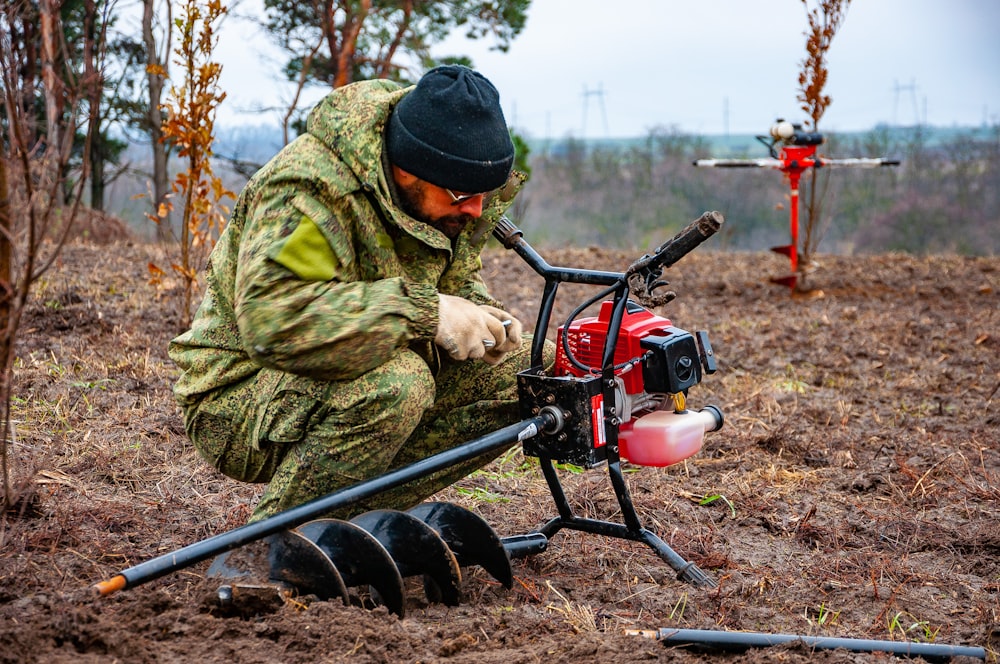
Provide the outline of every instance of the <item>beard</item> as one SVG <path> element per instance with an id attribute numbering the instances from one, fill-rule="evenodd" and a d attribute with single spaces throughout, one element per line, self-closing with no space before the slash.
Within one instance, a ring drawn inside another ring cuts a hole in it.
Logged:
<path id="1" fill-rule="evenodd" d="M 429 225 L 443 233 L 448 238 L 454 240 L 469 223 L 475 221 L 473 216 L 461 213 L 443 216 L 433 219 L 423 210 L 423 203 L 427 195 L 425 183 L 421 181 L 417 181 L 406 187 L 398 185 L 397 190 L 400 199 L 399 204 L 401 209 L 412 218 Z"/>

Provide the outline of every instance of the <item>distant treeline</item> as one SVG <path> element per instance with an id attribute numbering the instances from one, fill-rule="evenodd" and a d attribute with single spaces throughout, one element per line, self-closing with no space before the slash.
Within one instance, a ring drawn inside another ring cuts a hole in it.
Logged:
<path id="1" fill-rule="evenodd" d="M 706 210 L 720 210 L 727 220 L 724 230 L 713 242 L 713 248 L 754 251 L 789 243 L 788 185 L 780 171 L 769 169 L 705 169 L 692 166 L 695 159 L 718 157 L 767 157 L 767 147 L 749 137 L 702 137 L 659 128 L 641 139 L 530 141 L 531 178 L 510 215 L 534 245 L 543 246 L 594 245 L 643 248 L 658 244 Z M 967 255 L 995 255 L 1000 253 L 1000 124 L 988 127 L 961 129 L 879 127 L 869 132 L 827 136 L 818 154 L 831 158 L 884 157 L 900 160 L 900 166 L 871 169 L 825 169 L 818 180 L 823 202 L 820 253 L 848 253 L 902 251 L 915 254 L 952 253 Z M 281 147 L 274 130 L 260 127 L 222 131 L 214 152 L 229 170 L 228 185 L 237 192 L 248 175 Z M 140 209 L 149 201 L 134 196 L 144 191 L 141 146 L 135 146 L 130 156 L 133 176 L 115 183 L 110 207 L 142 233 L 149 234 Z"/>

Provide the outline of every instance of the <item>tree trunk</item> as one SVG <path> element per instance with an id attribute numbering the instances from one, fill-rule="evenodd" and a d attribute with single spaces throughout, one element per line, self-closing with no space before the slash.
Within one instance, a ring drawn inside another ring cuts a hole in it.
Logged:
<path id="1" fill-rule="evenodd" d="M 18 80 L 20 84 L 19 93 L 15 96 L 23 108 L 32 108 L 33 104 L 26 101 L 35 99 L 35 88 L 39 75 L 39 28 L 37 16 L 14 16 L 15 9 L 11 8 L 7 19 L 11 32 L 9 41 L 10 51 L 9 56 L 11 60 L 8 66 L 12 75 L 11 81 Z M 29 113 L 24 120 L 24 141 L 27 146 L 34 146 L 38 139 L 38 125 L 36 113 Z"/>
<path id="2" fill-rule="evenodd" d="M 0 367 L 4 367 L 12 349 L 12 334 L 9 330 L 13 300 L 12 248 L 10 241 L 12 234 L 9 193 L 7 178 L 7 155 L 0 151 Z M 8 410 L 9 401 L 6 397 L 10 394 L 10 371 L 0 371 L 0 436 L 0 482 L 2 486 L 1 503 L 8 507 L 13 501 L 12 491 L 10 486 L 7 442 L 9 435 L 10 420 Z"/>
<path id="3" fill-rule="evenodd" d="M 14 237 L 14 232 L 10 210 L 10 202 L 7 173 L 7 155 L 0 153 L 0 345 L 7 338 L 6 331 L 9 323 L 12 301 L 11 294 L 13 290 L 12 249 L 10 238 Z M 4 356 L 5 349 L 0 346 L 0 357 Z"/>
<path id="4" fill-rule="evenodd" d="M 333 55 L 336 62 L 336 71 L 333 84 L 333 88 L 339 88 L 347 85 L 353 81 L 353 69 L 352 64 L 357 48 L 357 42 L 362 26 L 370 11 L 371 5 L 371 0 L 362 0 L 357 8 L 357 13 L 345 19 L 342 38 L 339 51 Z"/>
<path id="5" fill-rule="evenodd" d="M 105 178 L 105 165 L 103 139 L 99 131 L 99 118 L 91 117 L 92 141 L 89 158 L 91 171 L 90 192 L 90 206 L 94 211 L 104 212 Z"/>
<path id="6" fill-rule="evenodd" d="M 153 192 L 154 214 L 159 215 L 160 208 L 166 204 L 170 190 L 167 147 L 163 142 L 161 101 L 166 73 L 166 61 L 161 59 L 153 31 L 154 7 L 155 0 L 143 0 L 143 9 L 142 32 L 147 58 L 147 79 L 149 95 L 148 118 L 153 160 Z M 156 229 L 156 240 L 162 243 L 171 240 L 171 216 L 168 211 L 165 216 L 161 216 Z M 170 13 L 170 3 L 168 2 L 165 10 L 169 13 L 164 25 L 171 26 Z M 164 52 L 170 52 L 168 47 Z"/>
<path id="7" fill-rule="evenodd" d="M 39 17 L 42 48 L 42 77 L 44 88 L 46 118 L 45 137 L 46 144 L 45 155 L 46 166 L 45 181 L 50 182 L 58 179 L 62 139 L 61 128 L 62 104 L 62 82 L 56 72 L 56 66 L 58 49 L 57 41 L 60 28 L 59 9 L 62 0 L 41 0 L 39 4 Z M 54 191 L 60 191 L 57 187 Z"/>
<path id="8" fill-rule="evenodd" d="M 103 86 L 103 76 L 98 60 L 102 52 L 103 28 L 99 29 L 98 11 L 95 0 L 85 0 L 83 65 L 84 69 L 83 83 L 85 88 L 89 109 L 88 132 L 91 139 L 86 157 L 90 164 L 90 208 L 99 211 L 104 211 L 105 169 L 105 151 L 104 138 L 101 132 L 101 106 Z"/>

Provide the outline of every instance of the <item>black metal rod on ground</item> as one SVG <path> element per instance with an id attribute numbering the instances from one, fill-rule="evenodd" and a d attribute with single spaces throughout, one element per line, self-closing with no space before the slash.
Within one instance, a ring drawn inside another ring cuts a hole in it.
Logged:
<path id="1" fill-rule="evenodd" d="M 94 584 L 93 589 L 98 595 L 103 596 L 147 582 L 225 552 L 302 524 L 336 509 L 347 506 L 427 475 L 527 439 L 554 425 L 556 420 L 555 416 L 544 411 L 540 415 L 522 421 L 378 477 L 326 495 L 262 520 L 214 536 L 126 569 L 110 579 Z"/>
<path id="2" fill-rule="evenodd" d="M 710 630 L 660 628 L 656 630 L 631 630 L 627 634 L 655 638 L 667 645 L 685 647 L 696 647 L 732 651 L 743 651 L 753 647 L 766 647 L 797 642 L 814 649 L 843 649 L 855 652 L 885 652 L 900 656 L 921 657 L 929 661 L 946 661 L 958 655 L 986 660 L 986 650 L 980 647 L 960 646 L 915 642 L 901 642 L 891 641 L 750 632 L 731 632 Z"/>

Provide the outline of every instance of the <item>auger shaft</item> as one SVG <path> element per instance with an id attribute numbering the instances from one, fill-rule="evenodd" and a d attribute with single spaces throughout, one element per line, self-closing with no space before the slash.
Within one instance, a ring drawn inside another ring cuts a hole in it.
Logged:
<path id="1" fill-rule="evenodd" d="M 144 562 L 120 572 L 112 578 L 95 584 L 92 589 L 99 595 L 103 596 L 147 582 L 220 554 L 298 526 L 338 508 L 345 507 L 438 471 L 536 436 L 544 429 L 554 427 L 558 417 L 545 410 L 539 415 L 522 421 L 378 477 L 323 496 L 260 521 L 248 524 L 192 544 L 175 551 Z"/>

